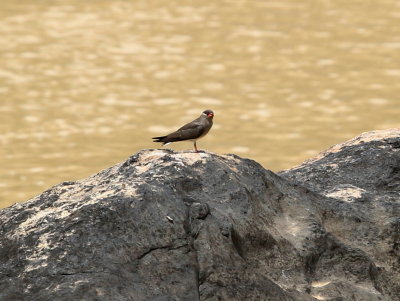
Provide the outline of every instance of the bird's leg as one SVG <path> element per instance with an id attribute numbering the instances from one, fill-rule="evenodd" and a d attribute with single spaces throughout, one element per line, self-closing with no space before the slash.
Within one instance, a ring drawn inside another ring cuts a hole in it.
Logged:
<path id="1" fill-rule="evenodd" d="M 194 146 L 196 154 L 198 151 L 196 143 L 196 141 L 194 141 Z"/>

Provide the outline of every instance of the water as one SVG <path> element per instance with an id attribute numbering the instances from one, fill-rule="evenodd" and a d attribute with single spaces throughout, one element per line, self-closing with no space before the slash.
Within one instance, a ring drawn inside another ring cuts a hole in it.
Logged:
<path id="1" fill-rule="evenodd" d="M 278 1 L 97 1 L 32 1 L 20 0 L 0 2 L 0 208 L 25 200 L 62 181 L 82 178 L 121 161 L 141 149 L 159 147 L 149 138 L 167 133 L 194 119 L 206 108 L 215 110 L 214 126 L 207 137 L 199 141 L 198 146 L 217 153 L 233 153 L 256 160 L 268 169 L 277 170 L 291 167 L 336 143 L 342 142 L 366 131 L 400 126 L 400 1 L 331 0 L 309 1 L 288 0 Z M 171 144 L 175 150 L 191 149 L 192 143 Z"/>

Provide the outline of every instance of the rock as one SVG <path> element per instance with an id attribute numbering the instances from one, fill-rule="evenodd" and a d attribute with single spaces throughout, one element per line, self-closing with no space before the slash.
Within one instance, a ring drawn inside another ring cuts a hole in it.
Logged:
<path id="1" fill-rule="evenodd" d="M 0 211 L 0 300 L 281 300 L 399 300 L 400 292 L 400 214 L 400 130 L 368 133 L 333 148 L 298 167 L 277 174 L 265 169 L 256 162 L 233 155 L 218 155 L 210 153 L 174 152 L 167 150 L 144 150 L 123 162 L 81 181 L 61 183 L 25 203 L 17 204 Z"/>
<path id="2" fill-rule="evenodd" d="M 400 300 L 400 129 L 368 132 L 342 144 L 336 145 L 312 159 L 305 162 L 299 166 L 280 173 L 283 177 L 292 182 L 329 198 L 330 208 L 322 203 L 318 204 L 324 228 L 333 236 L 347 247 L 361 253 L 373 263 L 369 272 L 373 280 L 366 290 L 365 281 L 357 286 L 358 300 L 380 300 L 384 297 L 390 300 Z M 335 288 L 328 286 L 326 290 L 329 295 L 337 295 L 334 291 L 339 291 L 341 287 L 348 287 L 347 279 L 342 279 Z M 365 293 L 372 290 L 371 285 L 375 288 L 375 292 L 368 298 Z M 325 271 L 316 269 L 315 273 L 325 274 Z M 319 293 L 325 291 L 319 287 L 315 291 Z"/>

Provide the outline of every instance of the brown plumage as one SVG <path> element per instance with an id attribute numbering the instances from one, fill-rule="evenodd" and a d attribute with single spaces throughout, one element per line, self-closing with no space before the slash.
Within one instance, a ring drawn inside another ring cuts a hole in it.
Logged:
<path id="1" fill-rule="evenodd" d="M 194 142 L 194 147 L 196 152 L 198 152 L 196 141 L 204 136 L 208 133 L 211 128 L 213 124 L 213 120 L 214 112 L 211 110 L 205 110 L 198 118 L 180 128 L 176 131 L 165 136 L 153 137 L 154 141 L 152 142 L 159 142 L 165 145 L 174 142 L 190 140 Z"/>

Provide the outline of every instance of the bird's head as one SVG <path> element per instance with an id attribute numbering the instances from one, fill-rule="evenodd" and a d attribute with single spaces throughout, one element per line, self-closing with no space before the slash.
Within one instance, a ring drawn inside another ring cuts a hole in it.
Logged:
<path id="1" fill-rule="evenodd" d="M 214 116 L 214 112 L 211 110 L 206 110 L 201 113 L 207 117 L 207 118 L 212 119 Z"/>

